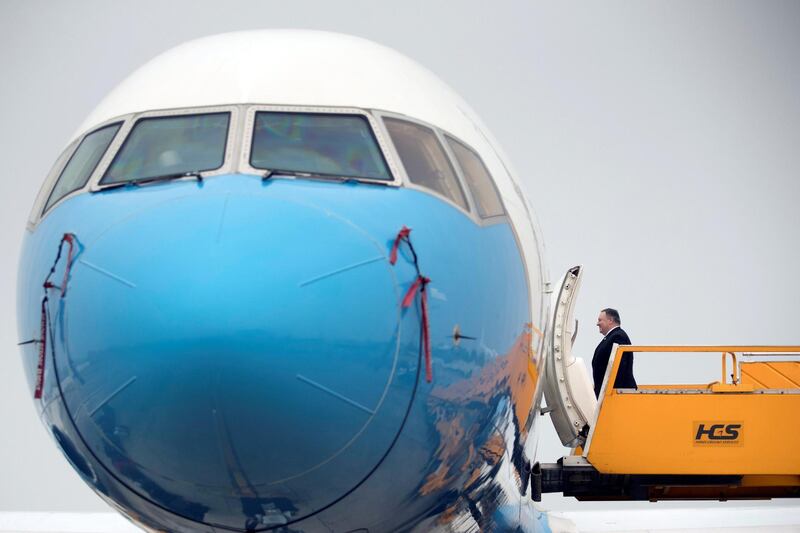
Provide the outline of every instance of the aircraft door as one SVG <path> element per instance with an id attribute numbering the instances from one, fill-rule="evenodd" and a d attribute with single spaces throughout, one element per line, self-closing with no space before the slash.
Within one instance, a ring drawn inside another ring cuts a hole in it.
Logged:
<path id="1" fill-rule="evenodd" d="M 561 441 L 567 447 L 581 446 L 585 443 L 586 433 L 583 429 L 593 418 L 597 403 L 589 374 L 582 358 L 576 357 L 572 354 L 572 347 L 577 330 L 577 322 L 573 321 L 574 307 L 582 276 L 582 266 L 575 266 L 567 271 L 554 292 L 551 307 L 550 327 L 547 332 L 545 353 L 546 357 L 544 391 L 548 411 Z"/>

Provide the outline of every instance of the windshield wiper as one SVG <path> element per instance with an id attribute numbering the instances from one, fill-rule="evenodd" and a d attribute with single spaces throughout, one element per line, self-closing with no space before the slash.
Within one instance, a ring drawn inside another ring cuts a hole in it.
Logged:
<path id="1" fill-rule="evenodd" d="M 168 181 L 188 177 L 194 177 L 198 182 L 202 182 L 203 178 L 200 171 L 186 171 L 188 172 L 168 174 L 158 176 L 143 178 L 133 181 L 138 185 L 147 184 L 157 182 Z"/>
<path id="2" fill-rule="evenodd" d="M 265 181 L 270 179 L 275 176 L 282 175 L 299 178 L 327 180 L 345 183 L 350 182 L 357 182 L 364 179 L 372 179 L 367 177 L 329 173 L 302 171 L 298 170 L 280 169 L 267 169 L 262 176 L 262 180 Z"/>
<path id="3" fill-rule="evenodd" d="M 101 191 L 120 188 L 131 187 L 137 187 L 144 185 L 160 182 L 169 181 L 189 177 L 194 177 L 198 182 L 202 182 L 203 178 L 200 171 L 186 171 L 188 172 L 167 174 L 125 181 L 107 185 L 102 188 Z"/>

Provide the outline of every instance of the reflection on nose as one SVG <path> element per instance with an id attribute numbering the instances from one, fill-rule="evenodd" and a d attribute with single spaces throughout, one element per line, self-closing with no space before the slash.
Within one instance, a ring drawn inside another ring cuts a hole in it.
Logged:
<path id="1" fill-rule="evenodd" d="M 411 398 L 417 361 L 416 330 L 401 331 L 396 273 L 387 263 L 385 245 L 360 228 L 334 214 L 278 197 L 199 194 L 160 203 L 111 226 L 86 248 L 73 270 L 62 345 L 56 360 L 66 402 L 79 431 L 99 461 L 130 489 L 169 511 L 206 523 L 248 529 L 291 522 L 332 503 L 361 482 L 379 464 L 399 430 Z"/>

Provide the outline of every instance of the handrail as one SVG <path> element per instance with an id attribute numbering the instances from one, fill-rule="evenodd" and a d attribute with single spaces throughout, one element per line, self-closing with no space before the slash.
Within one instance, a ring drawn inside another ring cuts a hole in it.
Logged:
<path id="1" fill-rule="evenodd" d="M 747 352 L 777 354 L 786 353 L 793 353 L 800 354 L 800 345 L 778 345 L 774 346 L 766 345 L 618 345 L 618 352 L 634 351 L 637 352 L 660 352 L 664 353 L 675 352 L 696 352 L 700 353 L 715 352 Z"/>
<path id="2" fill-rule="evenodd" d="M 623 352 L 652 353 L 722 353 L 722 379 L 721 384 L 726 384 L 726 355 L 730 354 L 733 359 L 733 386 L 738 385 L 740 381 L 740 374 L 737 379 L 737 363 L 736 352 L 745 353 L 749 356 L 800 355 L 800 345 L 778 345 L 774 346 L 764 345 L 614 345 L 617 347 L 613 354 L 611 367 L 607 372 L 605 392 L 602 396 L 608 396 L 614 393 L 613 383 L 615 382 Z"/>
<path id="3" fill-rule="evenodd" d="M 722 352 L 722 375 L 720 383 L 725 384 L 727 383 L 726 369 L 727 355 L 730 355 L 732 360 L 732 367 L 731 382 L 734 386 L 739 383 L 739 378 L 737 378 L 737 369 L 740 376 L 740 369 L 738 368 L 737 361 L 736 353 L 732 351 Z"/>

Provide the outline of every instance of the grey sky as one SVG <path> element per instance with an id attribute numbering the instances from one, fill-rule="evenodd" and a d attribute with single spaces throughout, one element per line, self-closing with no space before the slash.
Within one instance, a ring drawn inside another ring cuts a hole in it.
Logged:
<path id="1" fill-rule="evenodd" d="M 37 420 L 16 351 L 15 298 L 17 256 L 28 212 L 43 178 L 70 135 L 98 101 L 128 73 L 162 51 L 191 38 L 238 29 L 285 27 L 322 29 L 358 35 L 395 48 L 437 73 L 473 106 L 506 150 L 537 212 L 544 234 L 551 277 L 556 280 L 572 264 L 585 264 L 586 273 L 576 316 L 582 321 L 575 352 L 589 359 L 599 337 L 593 324 L 600 307 L 616 306 L 634 343 L 800 343 L 800 277 L 793 275 L 800 261 L 800 10 L 798 2 L 622 2 L 588 3 L 303 1 L 218 2 L 214 1 L 42 2 L 0 0 L 0 151 L 5 168 L 0 183 L 0 295 L 0 339 L 6 355 L 0 361 L 4 385 L 0 390 L 0 510 L 106 510 L 65 463 Z M 718 380 L 718 359 L 638 357 L 635 369 L 639 382 Z M 561 451 L 550 428 L 543 435 L 541 460 L 554 460 Z M 576 503 L 552 497 L 545 502 L 559 509 Z"/>

